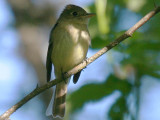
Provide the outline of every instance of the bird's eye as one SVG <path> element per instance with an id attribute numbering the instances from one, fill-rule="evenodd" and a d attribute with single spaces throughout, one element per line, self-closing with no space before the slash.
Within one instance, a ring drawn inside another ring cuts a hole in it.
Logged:
<path id="1" fill-rule="evenodd" d="M 73 12 L 72 14 L 73 16 L 77 16 L 79 14 L 77 12 Z"/>

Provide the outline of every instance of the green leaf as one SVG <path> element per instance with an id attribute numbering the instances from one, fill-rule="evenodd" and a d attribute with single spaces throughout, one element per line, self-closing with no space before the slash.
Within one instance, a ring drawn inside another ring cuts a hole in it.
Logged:
<path id="1" fill-rule="evenodd" d="M 121 91 L 124 95 L 129 93 L 131 89 L 131 85 L 125 80 L 121 80 L 112 75 L 111 74 L 107 80 L 106 78 L 106 82 L 99 84 L 89 84 L 82 87 L 78 90 L 74 92 L 69 96 L 68 100 L 70 101 L 71 105 L 70 109 L 71 111 L 72 112 L 78 109 L 83 107 L 84 104 L 90 101 L 95 101 L 95 102 L 102 99 L 104 97 L 110 95 L 113 91 L 117 90 Z"/>

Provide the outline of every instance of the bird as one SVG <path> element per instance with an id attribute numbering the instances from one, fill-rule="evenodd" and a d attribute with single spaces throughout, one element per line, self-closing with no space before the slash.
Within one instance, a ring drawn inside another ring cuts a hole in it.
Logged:
<path id="1" fill-rule="evenodd" d="M 47 82 L 49 82 L 51 78 L 52 64 L 54 65 L 54 73 L 57 80 L 63 80 L 63 81 L 57 84 L 56 84 L 54 93 L 51 100 L 46 112 L 47 116 L 51 114 L 54 118 L 58 117 L 60 118 L 64 118 L 65 114 L 65 107 L 66 101 L 65 103 L 67 91 L 67 86 L 70 80 L 70 78 L 65 79 L 64 76 L 65 73 L 86 59 L 86 54 L 87 56 L 88 49 L 91 44 L 91 38 L 88 29 L 88 24 L 89 18 L 90 18 L 96 14 L 92 13 L 88 13 L 82 8 L 76 5 L 70 4 L 65 7 L 53 28 L 52 29 L 50 33 L 50 36 L 48 49 L 46 62 L 47 76 Z M 76 84 L 78 80 L 81 73 L 81 71 L 77 73 L 76 73 L 73 78 L 73 83 L 75 83 Z"/>

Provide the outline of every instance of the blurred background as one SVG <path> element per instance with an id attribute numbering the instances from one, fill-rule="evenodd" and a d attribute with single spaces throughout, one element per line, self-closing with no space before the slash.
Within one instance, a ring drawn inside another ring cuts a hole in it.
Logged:
<path id="1" fill-rule="evenodd" d="M 66 4 L 73 4 L 78 5 L 84 8 L 89 12 L 96 12 L 96 17 L 92 18 L 89 23 L 89 29 L 92 39 L 92 45 L 90 48 L 87 57 L 91 56 L 106 45 L 122 34 L 131 27 L 147 13 L 155 8 L 153 0 L 71 0 L 4 0 L 0 0 L 0 115 L 32 91 L 36 87 L 37 83 L 41 85 L 46 84 L 46 73 L 45 64 L 50 30 Z M 77 84 L 73 84 L 72 79 L 68 87 L 67 104 L 67 110 L 65 120 L 160 120 L 160 38 L 160 14 L 158 14 L 133 34 L 133 36 L 125 41 L 102 56 L 84 69 Z M 45 112 L 52 95 L 52 90 L 50 89 L 32 99 L 10 116 L 10 120 L 51 120 L 51 117 L 46 117 Z M 159 0 L 154 0 L 156 5 L 160 5 Z M 54 80 L 54 75 L 52 77 Z"/>

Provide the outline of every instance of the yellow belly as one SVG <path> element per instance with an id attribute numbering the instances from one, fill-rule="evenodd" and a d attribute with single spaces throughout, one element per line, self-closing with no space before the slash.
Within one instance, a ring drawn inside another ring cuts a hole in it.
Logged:
<path id="1" fill-rule="evenodd" d="M 66 72 L 71 69 L 75 66 L 82 62 L 86 57 L 86 56 L 88 49 L 90 41 L 90 37 L 88 31 L 81 31 L 78 29 L 72 26 L 68 26 L 60 30 L 63 30 L 61 31 L 55 31 L 53 43 L 52 59 L 52 63 L 54 64 L 55 73 L 56 77 L 60 78 L 64 72 Z M 61 33 L 61 35 L 57 35 L 60 33 Z"/>

